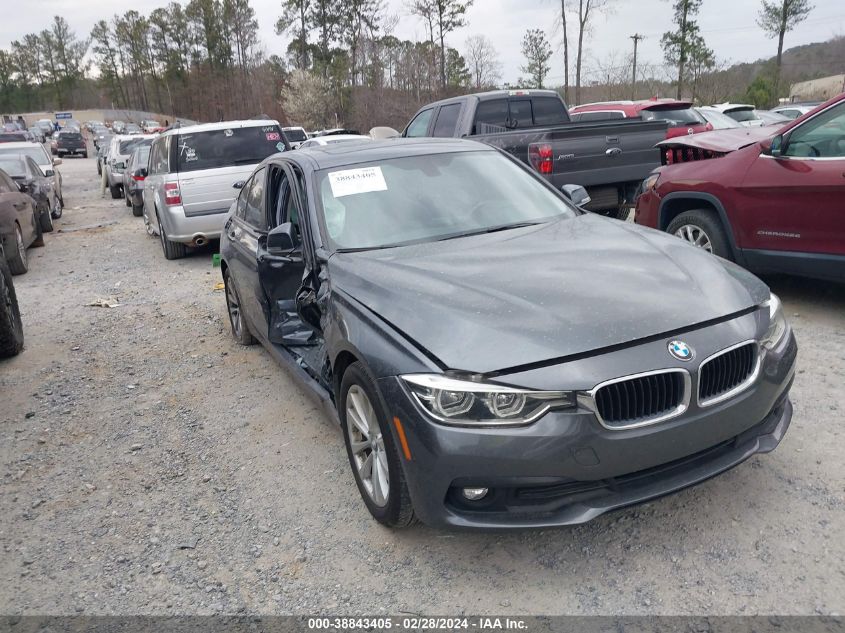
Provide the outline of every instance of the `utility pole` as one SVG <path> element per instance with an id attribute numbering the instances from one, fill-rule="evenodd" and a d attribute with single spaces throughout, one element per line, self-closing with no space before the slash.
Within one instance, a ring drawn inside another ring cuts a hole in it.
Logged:
<path id="1" fill-rule="evenodd" d="M 631 96 L 632 101 L 636 98 L 635 90 L 636 92 L 636 81 L 637 59 L 637 50 L 639 41 L 645 37 L 639 34 L 635 34 L 629 37 L 634 41 L 633 62 L 632 81 Z"/>

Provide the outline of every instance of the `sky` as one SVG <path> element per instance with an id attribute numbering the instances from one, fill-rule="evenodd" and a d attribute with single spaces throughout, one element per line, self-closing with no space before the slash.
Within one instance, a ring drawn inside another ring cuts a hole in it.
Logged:
<path id="1" fill-rule="evenodd" d="M 462 51 L 467 37 L 482 33 L 492 40 L 499 53 L 504 82 L 514 83 L 522 73 L 521 39 L 528 28 L 542 28 L 555 49 L 548 85 L 563 84 L 563 62 L 559 0 L 475 0 L 467 14 L 468 25 L 449 35 L 448 44 Z M 662 33 L 672 28 L 671 0 L 611 0 L 611 11 L 596 15 L 586 46 L 584 67 L 588 71 L 585 83 L 592 77 L 588 72 L 602 62 L 607 65 L 614 53 L 620 61 L 632 51 L 631 35 L 636 33 L 646 36 L 639 44 L 638 58 L 640 63 L 663 64 L 659 41 Z M 760 0 L 705 0 L 697 20 L 708 47 L 714 49 L 717 60 L 731 62 L 753 61 L 775 55 L 777 47 L 776 40 L 768 38 L 755 23 Z M 8 48 L 11 42 L 27 33 L 45 28 L 51 15 L 62 14 L 78 36 L 88 35 L 96 20 L 111 17 L 119 7 L 111 0 L 28 0 L 23 11 L 4 11 L 0 27 L 0 47 Z M 786 36 L 785 48 L 825 40 L 845 34 L 845 2 L 841 0 L 812 0 L 814 8 L 807 20 Z M 289 38 L 275 35 L 274 25 L 280 12 L 281 0 L 251 0 L 259 23 L 260 38 L 268 54 L 281 54 L 286 50 Z M 407 10 L 408 0 L 384 0 L 388 13 L 399 15 L 399 23 L 393 35 L 409 39 L 424 39 L 426 34 L 422 23 Z M 168 0 L 148 0 L 133 7 L 148 14 L 154 7 L 167 5 Z M 574 60 L 572 41 L 576 33 L 570 24 L 570 57 Z M 830 74 L 843 71 L 840 64 L 830 66 Z"/>

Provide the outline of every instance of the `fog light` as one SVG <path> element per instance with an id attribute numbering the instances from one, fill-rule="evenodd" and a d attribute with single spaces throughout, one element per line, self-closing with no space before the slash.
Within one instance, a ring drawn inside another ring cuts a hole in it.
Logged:
<path id="1" fill-rule="evenodd" d="M 468 500 L 474 501 L 482 499 L 488 492 L 488 488 L 464 488 L 462 491 L 463 496 Z"/>

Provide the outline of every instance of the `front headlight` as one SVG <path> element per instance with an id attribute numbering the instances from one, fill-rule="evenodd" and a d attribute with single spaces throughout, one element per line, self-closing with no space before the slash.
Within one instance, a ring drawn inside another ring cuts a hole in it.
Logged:
<path id="1" fill-rule="evenodd" d="M 783 338 L 787 329 L 787 323 L 783 314 L 782 304 L 776 294 L 772 293 L 769 299 L 761 305 L 768 308 L 769 312 L 769 325 L 766 333 L 760 343 L 766 348 L 770 349 L 774 348 Z"/>
<path id="2" fill-rule="evenodd" d="M 513 426 L 530 424 L 553 408 L 570 408 L 575 406 L 575 396 L 573 392 L 559 391 L 535 391 L 454 378 L 435 374 L 415 374 L 400 376 L 412 396 L 424 410 L 441 423 L 456 426 Z"/>

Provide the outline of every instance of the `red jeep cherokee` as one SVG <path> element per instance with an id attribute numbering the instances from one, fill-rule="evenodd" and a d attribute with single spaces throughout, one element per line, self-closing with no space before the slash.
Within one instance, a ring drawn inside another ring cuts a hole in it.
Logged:
<path id="1" fill-rule="evenodd" d="M 663 141 L 657 145 L 663 149 L 663 164 L 643 184 L 637 200 L 635 222 L 666 231 L 756 272 L 778 272 L 845 281 L 845 97 L 844 93 L 780 128 L 765 127 L 723 130 Z"/>
<path id="2" fill-rule="evenodd" d="M 573 107 L 569 110 L 571 121 L 590 121 L 625 118 L 634 118 L 639 117 L 646 121 L 659 120 L 669 122 L 666 139 L 678 136 L 689 135 L 712 130 L 713 126 L 704 119 L 692 106 L 692 102 L 670 99 L 653 99 L 636 101 L 615 101 L 591 103 Z"/>

